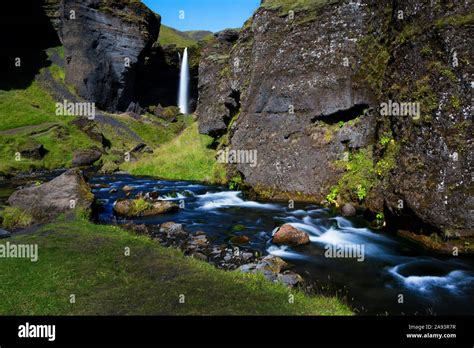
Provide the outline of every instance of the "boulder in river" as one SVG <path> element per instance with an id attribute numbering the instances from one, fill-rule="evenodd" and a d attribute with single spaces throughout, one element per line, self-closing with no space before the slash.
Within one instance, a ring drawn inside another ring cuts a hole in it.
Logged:
<path id="1" fill-rule="evenodd" d="M 348 203 L 344 204 L 341 210 L 342 215 L 346 217 L 348 217 L 356 215 L 356 210 L 352 204 Z"/>
<path id="2" fill-rule="evenodd" d="M 146 200 L 142 198 L 136 199 L 120 199 L 116 201 L 113 208 L 114 212 L 118 215 L 130 218 L 150 216 L 159 215 L 163 214 L 177 211 L 179 208 L 177 204 L 173 202 L 167 201 L 157 201 L 151 202 Z"/>
<path id="3" fill-rule="evenodd" d="M 273 243 L 278 244 L 282 244 L 294 246 L 304 245 L 310 243 L 309 235 L 305 232 L 298 229 L 289 224 L 284 224 L 277 230 L 273 237 Z"/>
<path id="4" fill-rule="evenodd" d="M 61 175 L 46 183 L 36 186 L 26 188 L 16 191 L 9 197 L 8 202 L 11 206 L 17 207 L 29 213 L 35 222 L 45 222 L 50 220 L 58 215 L 79 207 L 88 211 L 90 210 L 94 197 L 81 171 L 77 169 L 71 169 Z"/>
<path id="5" fill-rule="evenodd" d="M 135 187 L 128 185 L 126 185 L 122 187 L 122 190 L 126 192 L 132 191 L 136 188 Z"/>
<path id="6" fill-rule="evenodd" d="M 241 245 L 248 244 L 250 240 L 249 237 L 242 235 L 237 235 L 230 238 L 230 242 L 234 245 Z"/>

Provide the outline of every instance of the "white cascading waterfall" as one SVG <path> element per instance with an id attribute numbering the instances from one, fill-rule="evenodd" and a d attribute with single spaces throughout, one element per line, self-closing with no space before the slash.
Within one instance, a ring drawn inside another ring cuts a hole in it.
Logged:
<path id="1" fill-rule="evenodd" d="M 187 48 L 185 48 L 181 62 L 180 78 L 179 87 L 178 105 L 181 113 L 188 114 L 189 110 L 189 72 L 188 57 L 188 53 Z"/>

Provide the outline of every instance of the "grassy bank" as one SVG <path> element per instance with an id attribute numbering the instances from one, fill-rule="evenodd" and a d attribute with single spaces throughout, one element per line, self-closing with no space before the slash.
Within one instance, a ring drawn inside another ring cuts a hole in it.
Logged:
<path id="1" fill-rule="evenodd" d="M 7 240 L 11 243 L 38 244 L 38 262 L 32 262 L 28 259 L 0 258 L 0 292 L 2 296 L 0 315 L 81 315 L 85 314 L 100 315 L 124 315 L 128 314 L 145 315 L 154 314 L 167 315 L 171 314 L 184 315 L 351 315 L 350 310 L 335 298 L 317 297 L 308 297 L 299 292 L 291 291 L 281 285 L 268 282 L 263 277 L 219 270 L 208 264 L 185 256 L 177 250 L 162 247 L 145 237 L 137 236 L 116 227 L 96 225 L 80 219 L 68 222 L 61 220 L 43 227 L 33 234 L 13 237 Z M 75 295 L 75 303 L 70 303 L 70 295 Z M 289 295 L 294 295 L 294 303 L 289 303 Z M 131 255 L 125 256 L 125 248 L 129 248 Z M 180 298 L 185 300 L 180 304 Z"/>
<path id="2" fill-rule="evenodd" d="M 148 175 L 173 180 L 192 180 L 221 183 L 225 181 L 225 175 L 224 168 L 216 162 L 215 155 L 215 151 L 208 147 L 213 141 L 211 137 L 199 134 L 197 124 L 198 123 L 194 123 L 184 130 L 179 136 L 155 150 L 153 154 L 143 156 L 139 161 L 126 163 L 119 167 L 135 175 Z"/>

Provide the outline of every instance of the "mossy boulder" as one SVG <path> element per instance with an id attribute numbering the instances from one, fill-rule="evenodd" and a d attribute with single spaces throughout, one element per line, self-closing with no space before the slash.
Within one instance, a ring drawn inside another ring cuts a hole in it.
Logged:
<path id="1" fill-rule="evenodd" d="M 26 188 L 16 191 L 9 197 L 8 202 L 10 206 L 20 209 L 30 216 L 33 222 L 44 222 L 49 221 L 61 214 L 80 209 L 86 212 L 90 212 L 94 197 L 81 171 L 77 169 L 71 169 L 50 181 L 40 185 Z"/>
<path id="2" fill-rule="evenodd" d="M 114 211 L 117 215 L 129 218 L 134 218 L 141 217 L 152 216 L 175 212 L 180 208 L 176 203 L 168 201 L 148 201 L 143 198 L 137 198 L 135 199 L 121 199 L 116 201 L 113 208 Z"/>

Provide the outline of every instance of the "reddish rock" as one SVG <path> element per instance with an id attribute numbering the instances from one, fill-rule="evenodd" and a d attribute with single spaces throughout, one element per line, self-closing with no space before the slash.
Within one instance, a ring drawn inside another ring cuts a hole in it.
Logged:
<path id="1" fill-rule="evenodd" d="M 273 243 L 278 244 L 283 244 L 295 246 L 302 245 L 310 243 L 309 235 L 305 232 L 298 229 L 294 227 L 289 224 L 284 224 L 276 232 L 273 237 Z"/>

